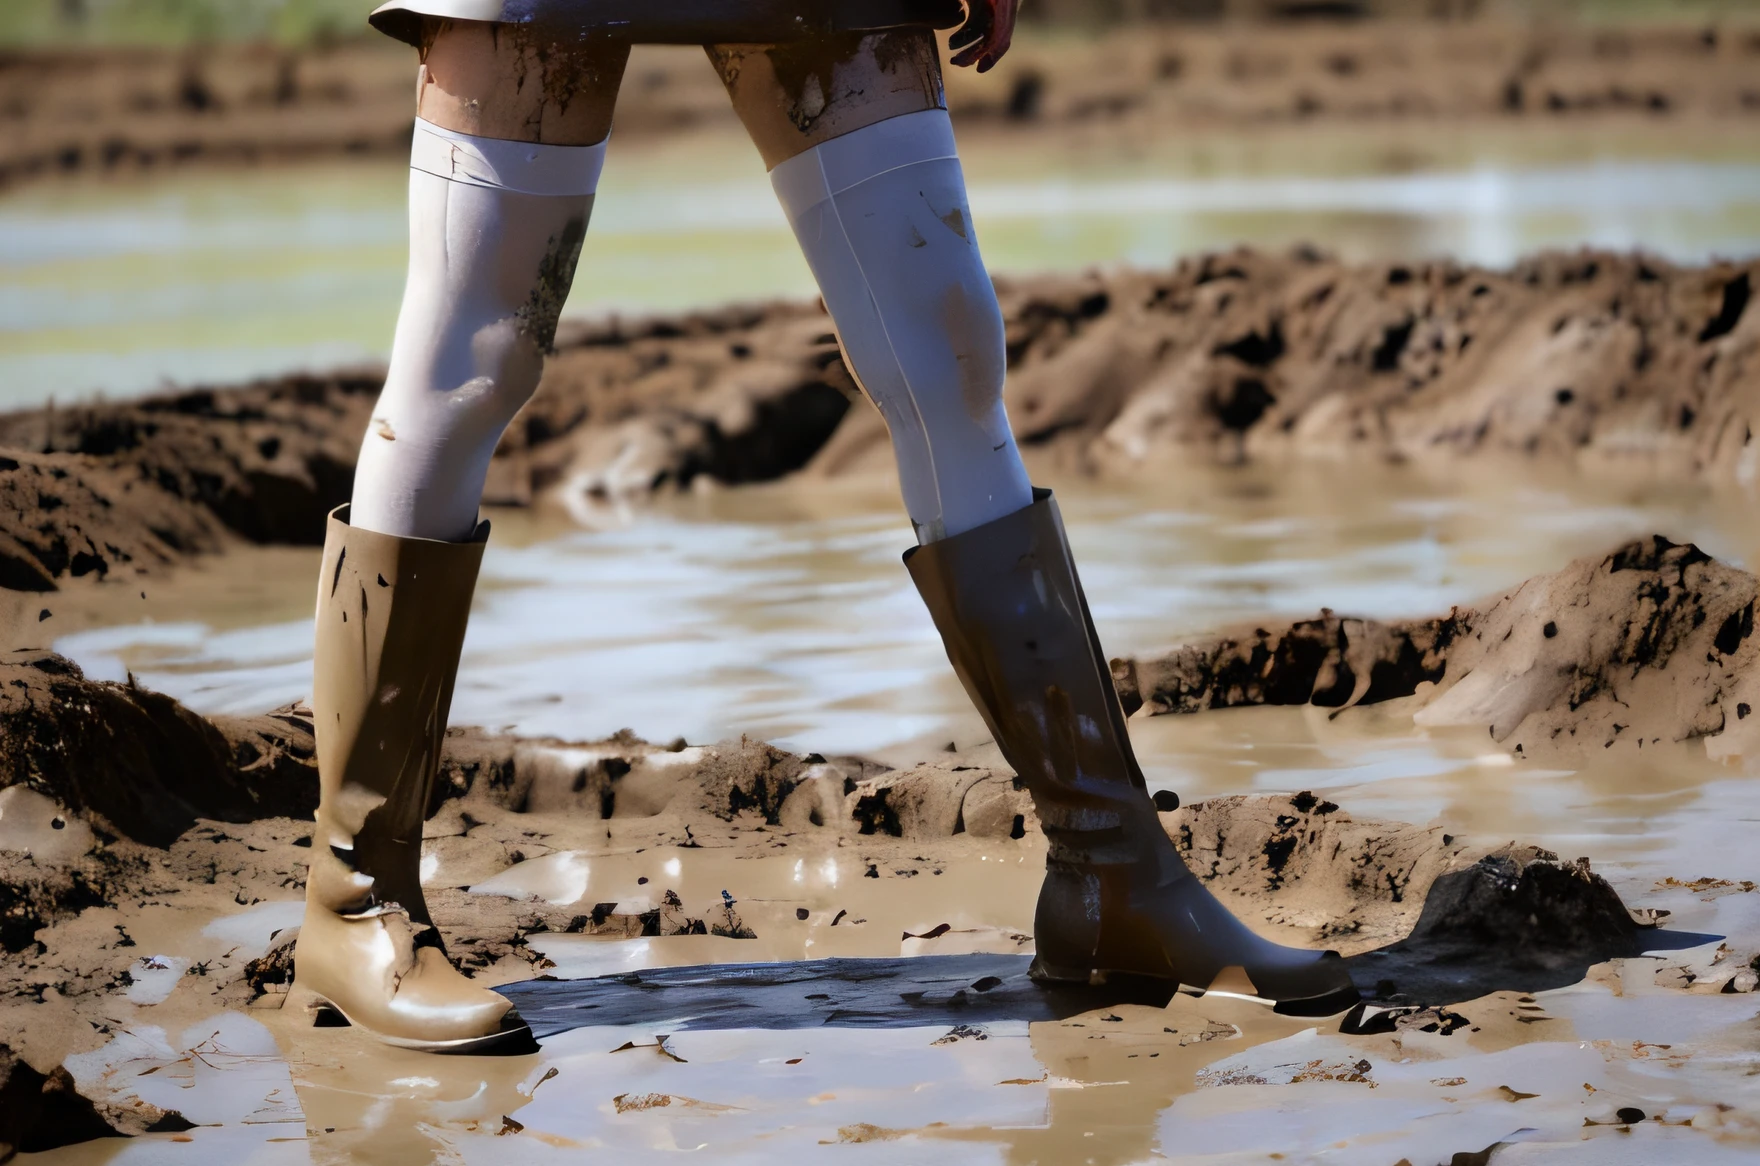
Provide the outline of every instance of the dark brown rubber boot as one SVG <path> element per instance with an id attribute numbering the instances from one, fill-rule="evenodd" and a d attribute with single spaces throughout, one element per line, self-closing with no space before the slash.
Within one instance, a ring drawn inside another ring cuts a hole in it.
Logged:
<path id="1" fill-rule="evenodd" d="M 465 544 L 403 538 L 352 528 L 344 506 L 330 517 L 318 594 L 313 707 L 321 789 L 304 919 L 295 950 L 296 981 L 289 1002 L 316 1010 L 326 1007 L 391 1044 L 445 1053 L 528 1052 L 537 1048 L 528 1028 L 505 997 L 472 983 L 449 963 L 428 912 L 420 882 L 420 849 L 423 824 L 440 755 L 469 609 L 488 531 L 486 521 Z"/>
<path id="2" fill-rule="evenodd" d="M 1047 874 L 1036 912 L 1034 976 L 1047 980 L 1090 982 L 1117 973 L 1173 980 L 1190 989 L 1208 990 L 1228 968 L 1244 970 L 1256 995 L 1279 1003 L 1281 1010 L 1318 1014 L 1345 1010 L 1358 999 L 1342 960 L 1336 954 L 1284 947 L 1257 936 L 1229 912 L 1188 870 L 1162 826 L 1132 750 L 1106 658 L 1098 643 L 1055 502 L 1048 491 L 1035 491 L 1034 505 L 982 527 L 910 550 L 905 562 L 945 642 L 950 661 L 1010 765 L 1027 784 L 1049 843 Z"/>

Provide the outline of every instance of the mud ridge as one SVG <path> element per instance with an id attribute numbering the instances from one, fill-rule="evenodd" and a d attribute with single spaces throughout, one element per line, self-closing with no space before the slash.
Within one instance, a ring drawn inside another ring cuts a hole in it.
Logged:
<path id="1" fill-rule="evenodd" d="M 1245 250 L 1183 262 L 1170 269 L 999 281 L 1007 324 L 1010 416 L 1035 472 L 1148 475 L 1198 457 L 1226 464 L 1305 457 L 1423 460 L 1499 458 L 1718 485 L 1760 479 L 1750 404 L 1760 383 L 1760 311 L 1749 307 L 1760 264 L 1684 267 L 1611 251 L 1539 255 L 1503 272 L 1451 264 L 1351 266 L 1305 251 L 1277 255 Z M 316 544 L 328 509 L 346 499 L 379 377 L 351 373 L 163 395 L 145 400 L 23 412 L 0 417 L 0 585 L 13 591 L 51 590 L 71 579 L 129 581 L 237 541 Z M 891 449 L 879 414 L 858 396 L 821 310 L 804 304 L 758 304 L 674 318 L 565 326 L 537 396 L 516 420 L 492 462 L 489 505 L 559 505 L 585 520 L 702 479 L 734 485 L 798 474 L 822 478 L 891 472 Z"/>
<path id="2" fill-rule="evenodd" d="M 1136 715 L 1151 715 L 1269 704 L 1310 704 L 1333 709 L 1410 698 L 1414 720 L 1424 727 L 1481 726 L 1520 757 L 1558 757 L 1699 741 L 1712 758 L 1752 753 L 1760 723 L 1760 647 L 1754 643 L 1754 604 L 1760 584 L 1752 574 L 1712 559 L 1697 547 L 1654 536 L 1587 559 L 1441 617 L 1386 623 L 1327 613 L 1274 630 L 1259 626 L 1152 658 L 1116 660 L 1112 667 L 1124 706 Z"/>

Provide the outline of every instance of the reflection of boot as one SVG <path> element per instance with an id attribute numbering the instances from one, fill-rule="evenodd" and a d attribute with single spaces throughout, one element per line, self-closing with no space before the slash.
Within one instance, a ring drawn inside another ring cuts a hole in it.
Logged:
<path id="1" fill-rule="evenodd" d="M 1340 1011 L 1357 998 L 1338 955 L 1287 948 L 1258 937 L 1228 912 L 1189 871 L 1162 827 L 1133 754 L 1107 663 L 1095 635 L 1056 505 L 1048 491 L 1036 491 L 1034 505 L 963 534 L 915 548 L 905 556 L 908 568 L 944 640 L 950 660 L 1009 763 L 1027 783 L 1049 842 L 1047 875 L 1037 907 L 1035 975 L 1041 979 L 1086 981 L 1110 973 L 1146 975 L 1204 990 L 1227 968 L 1242 968 L 1258 995 L 1307 1010 Z"/>
<path id="2" fill-rule="evenodd" d="M 396 1046 L 453 1052 L 528 1051 L 535 1047 L 527 1027 L 503 996 L 473 984 L 449 963 L 426 907 L 419 876 L 422 828 L 436 772 L 472 595 L 488 530 L 485 522 L 465 544 L 396 537 L 350 527 L 345 507 L 330 517 L 317 608 L 313 709 L 321 788 L 304 920 L 296 947 L 296 994 L 326 1005 Z"/>

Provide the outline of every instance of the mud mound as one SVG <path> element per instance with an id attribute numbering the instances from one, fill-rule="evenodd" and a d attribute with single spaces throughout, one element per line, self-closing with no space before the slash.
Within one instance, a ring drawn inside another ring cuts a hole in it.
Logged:
<path id="1" fill-rule="evenodd" d="M 1500 272 L 1448 264 L 1353 267 L 1310 254 L 1239 252 L 1181 263 L 1171 270 L 1001 281 L 1010 359 L 1009 406 L 1022 445 L 1035 468 L 1128 474 L 1196 455 L 1227 463 L 1297 456 L 1415 458 L 1498 456 L 1707 482 L 1750 481 L 1760 466 L 1744 403 L 1760 383 L 1760 311 L 1748 307 L 1760 264 L 1681 267 L 1615 253 L 1547 254 Z M 70 577 L 130 579 L 237 537 L 260 542 L 318 543 L 326 511 L 346 498 L 378 379 L 351 373 L 0 417 L 0 477 L 0 586 L 43 591 Z M 583 516 L 705 477 L 725 484 L 890 471 L 893 455 L 878 413 L 859 399 L 823 313 L 808 305 L 771 303 L 655 321 L 565 327 L 538 394 L 512 426 L 492 463 L 486 501 L 509 506 L 551 499 Z"/>
<path id="2" fill-rule="evenodd" d="M 1614 253 L 1547 254 L 1500 272 L 1452 264 L 1352 267 L 1307 252 L 1279 255 L 1242 251 L 1183 262 L 1171 270 L 1000 281 L 1009 351 L 1008 405 L 1018 438 L 1034 466 L 1128 474 L 1193 454 L 1226 463 L 1294 456 L 1416 458 L 1495 455 L 1689 479 L 1746 480 L 1760 463 L 1741 405 L 1760 377 L 1760 313 L 1747 310 L 1760 265 L 1686 268 Z M 555 361 L 533 410 L 542 427 L 525 438 L 530 471 L 506 448 L 509 499 L 535 496 L 551 486 L 570 505 L 687 483 L 700 472 L 730 482 L 792 472 L 826 476 L 890 469 L 891 451 L 879 414 L 864 404 L 844 415 L 831 390 L 853 391 L 827 330 L 802 320 L 793 334 L 755 329 L 767 346 L 722 330 L 722 344 L 585 333 Z M 774 444 L 794 456 L 718 465 L 703 455 L 722 449 L 729 416 L 740 426 L 745 449 L 771 451 L 762 434 L 789 416 L 805 418 Z M 657 393 L 668 403 L 658 411 L 630 406 Z"/>
<path id="3" fill-rule="evenodd" d="M 1388 10 L 1388 5 L 1235 4 L 1243 20 L 1129 26 L 1091 37 L 1024 28 L 997 74 L 982 78 L 950 69 L 949 102 L 966 135 L 1020 128 L 1119 135 L 1373 122 L 1450 123 L 1482 119 L 1581 122 L 1608 117 L 1672 125 L 1715 118 L 1740 124 L 1760 111 L 1760 94 L 1751 81 L 1760 41 L 1751 30 L 1645 25 L 1583 28 L 1487 20 L 1266 23 L 1251 19 L 1303 10 Z M 14 53 L 0 61 L 0 103 L 10 132 L 0 147 L 0 183 L 71 173 L 127 173 L 193 164 L 234 166 L 408 151 L 413 53 L 386 40 L 369 38 L 296 50 L 263 46 Z M 632 58 L 617 113 L 620 131 L 640 138 L 701 127 L 741 135 L 717 78 L 694 49 L 640 50 Z M 1448 7 L 1405 5 L 1392 14 L 1449 15 Z M 1089 5 L 1078 20 L 1090 28 L 1096 14 Z"/>
<path id="4" fill-rule="evenodd" d="M 52 591 L 63 577 L 132 580 L 193 554 L 222 550 L 229 539 L 298 544 L 321 543 L 326 512 L 348 499 L 358 443 L 380 384 L 379 377 L 341 374 L 324 378 L 300 377 L 218 391 L 198 390 L 127 403 L 44 409 L 0 418 L 0 505 L 0 586 L 23 591 Z"/>
<path id="5" fill-rule="evenodd" d="M 0 656 L 0 787 L 24 786 L 82 814 L 104 835 L 165 847 L 202 818 L 239 822 L 279 816 L 307 816 L 316 808 L 316 787 L 307 770 L 312 753 L 309 724 L 289 715 L 205 720 L 168 697 L 132 686 L 87 681 L 72 662 L 48 652 L 14 651 Z"/>
<path id="6" fill-rule="evenodd" d="M 1191 869 L 1251 918 L 1303 929 L 1314 943 L 1344 952 L 1359 987 L 1385 1004 L 1435 1007 L 1505 990 L 1536 991 L 1576 983 L 1594 964 L 1651 950 L 1689 946 L 1715 937 L 1656 931 L 1648 914 L 1641 922 L 1585 858 L 1565 862 L 1552 852 L 1511 842 L 1496 849 L 1464 841 L 1433 827 L 1357 818 L 1306 791 L 1291 797 L 1229 797 L 1200 802 L 1163 816 L 1163 822 Z"/>
<path id="7" fill-rule="evenodd" d="M 1760 719 L 1749 720 L 1760 699 L 1760 651 L 1753 638 L 1756 578 L 1687 546 L 1656 536 L 1531 580 L 1508 592 L 1439 618 L 1390 624 L 1326 615 L 1276 631 L 1259 628 L 1149 660 L 1118 660 L 1113 673 L 1127 708 L 1155 714 L 1262 704 L 1312 704 L 1336 708 L 1413 696 L 1421 698 L 1414 719 L 1423 726 L 1482 725 L 1516 753 L 1530 757 L 1703 739 L 1712 757 L 1751 753 Z"/>
<path id="8" fill-rule="evenodd" d="M 45 1074 L 18 1058 L 11 1050 L 0 1045 L 0 1161 L 10 1160 L 18 1153 L 35 1153 L 99 1138 L 117 1136 L 118 1132 L 92 1102 L 78 1093 L 75 1082 L 65 1068 L 57 1065 Z M 187 1124 L 162 1124 L 165 1115 L 159 1114 L 131 1132 L 174 1132 L 191 1127 Z"/>

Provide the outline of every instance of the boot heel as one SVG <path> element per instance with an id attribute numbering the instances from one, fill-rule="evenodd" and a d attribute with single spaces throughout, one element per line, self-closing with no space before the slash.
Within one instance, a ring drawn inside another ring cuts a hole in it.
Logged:
<path id="1" fill-rule="evenodd" d="M 1034 933 L 1036 953 L 1031 973 L 1036 980 L 1088 984 L 1099 945 L 1101 890 L 1100 879 L 1090 871 L 1083 871 L 1058 863 L 1048 863 L 1035 912 Z"/>
<path id="2" fill-rule="evenodd" d="M 282 1004 L 282 1011 L 305 1015 L 313 1027 L 350 1027 L 350 1021 L 323 996 L 295 981 Z"/>

